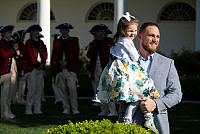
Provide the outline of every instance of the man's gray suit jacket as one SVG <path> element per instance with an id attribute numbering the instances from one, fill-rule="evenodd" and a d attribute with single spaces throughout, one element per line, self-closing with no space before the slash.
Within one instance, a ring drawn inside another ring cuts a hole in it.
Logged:
<path id="1" fill-rule="evenodd" d="M 156 126 L 157 129 L 159 130 L 160 134 L 169 134 L 170 132 L 169 128 L 168 115 L 167 109 L 168 109 L 177 104 L 181 101 L 182 97 L 181 87 L 178 74 L 174 64 L 174 61 L 157 53 L 154 54 L 149 74 L 153 80 L 156 88 L 160 94 L 160 98 L 155 100 L 157 107 L 153 112 L 154 118 L 154 122 Z M 135 114 L 133 118 L 133 122 L 140 125 L 143 125 L 144 121 L 144 116 L 141 112 L 139 108 Z"/>

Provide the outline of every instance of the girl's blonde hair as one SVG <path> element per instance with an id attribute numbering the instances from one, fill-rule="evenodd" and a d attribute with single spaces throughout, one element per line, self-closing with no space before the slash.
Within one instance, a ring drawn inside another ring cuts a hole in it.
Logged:
<path id="1" fill-rule="evenodd" d="M 121 37 L 125 37 L 126 35 L 126 30 L 130 24 L 131 25 L 134 24 L 138 26 L 139 24 L 139 20 L 136 19 L 131 17 L 131 20 L 129 21 L 124 17 L 122 17 L 119 21 L 118 23 L 116 35 L 115 33 L 114 38 L 114 43 L 116 43 L 120 36 Z"/>

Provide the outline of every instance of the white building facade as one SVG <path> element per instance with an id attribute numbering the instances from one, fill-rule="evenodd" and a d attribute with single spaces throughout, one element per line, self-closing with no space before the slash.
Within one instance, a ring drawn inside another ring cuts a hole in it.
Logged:
<path id="1" fill-rule="evenodd" d="M 44 31 L 51 31 L 47 33 L 41 33 L 45 36 L 50 36 L 44 38 L 49 52 L 49 59 L 52 46 L 52 38 L 50 35 L 60 32 L 54 29 L 55 25 L 59 23 L 63 23 L 65 22 L 70 23 L 75 27 L 70 32 L 70 36 L 74 36 L 79 38 L 80 47 L 87 45 L 93 38 L 89 31 L 93 25 L 102 23 L 107 25 L 113 32 L 116 25 L 116 21 L 115 23 L 117 9 L 121 10 L 120 5 L 124 4 L 122 8 L 123 8 L 123 12 L 128 11 L 139 20 L 141 24 L 145 22 L 155 22 L 159 25 L 161 30 L 161 34 L 160 51 L 169 56 L 173 52 L 177 52 L 184 48 L 188 48 L 192 50 L 200 50 L 200 0 L 1 0 L 0 10 L 0 14 L 1 18 L 0 25 L 12 24 L 16 25 L 15 26 L 14 32 L 18 30 L 24 29 L 29 25 L 37 23 L 41 23 Z M 49 11 L 49 6 L 51 12 L 50 16 L 40 15 L 46 11 L 41 9 L 46 7 Z M 40 9 L 37 13 L 38 4 L 36 3 L 40 4 Z M 118 8 L 116 9 L 116 4 L 120 4 Z M 138 47 L 138 40 L 136 39 L 136 43 Z M 52 19 L 48 22 L 48 18 Z M 114 35 L 110 35 L 111 37 Z"/>

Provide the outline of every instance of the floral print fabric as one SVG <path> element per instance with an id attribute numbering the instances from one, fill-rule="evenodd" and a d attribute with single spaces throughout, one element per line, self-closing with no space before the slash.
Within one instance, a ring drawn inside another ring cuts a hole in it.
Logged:
<path id="1" fill-rule="evenodd" d="M 97 89 L 97 99 L 102 103 L 106 103 L 119 101 L 119 100 L 127 102 L 134 102 L 138 101 L 142 97 L 144 97 L 159 98 L 159 94 L 155 88 L 153 81 L 146 72 L 139 64 L 138 62 L 132 61 L 128 59 L 130 58 L 119 58 L 112 56 L 111 56 L 108 64 L 104 69 L 101 75 L 99 85 Z"/>

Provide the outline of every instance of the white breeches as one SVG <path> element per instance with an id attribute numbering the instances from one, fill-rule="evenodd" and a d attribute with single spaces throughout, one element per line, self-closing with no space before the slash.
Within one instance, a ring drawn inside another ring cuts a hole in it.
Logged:
<path id="1" fill-rule="evenodd" d="M 32 70 L 34 71 L 30 72 L 28 80 L 28 87 L 27 98 L 26 102 L 27 100 L 27 105 L 34 105 L 32 104 L 40 105 L 41 103 L 41 98 L 42 90 L 44 83 L 44 77 L 43 70 L 34 69 Z"/>
<path id="2" fill-rule="evenodd" d="M 11 113 L 10 104 L 10 88 L 11 78 L 11 74 L 9 74 L 11 73 L 0 76 L 0 80 L 1 94 L 1 117 L 8 117 L 8 114 Z"/>
<path id="3" fill-rule="evenodd" d="M 74 111 L 78 110 L 77 93 L 77 80 L 78 82 L 76 74 L 73 72 L 68 72 L 68 70 L 67 69 L 63 69 L 62 72 L 61 72 L 56 75 L 55 86 L 57 87 L 59 95 L 60 95 L 63 105 L 63 109 L 66 109 L 70 111 L 70 104 L 73 112 Z"/>

